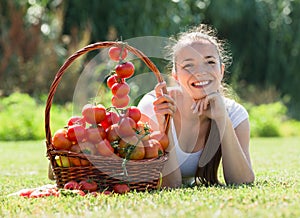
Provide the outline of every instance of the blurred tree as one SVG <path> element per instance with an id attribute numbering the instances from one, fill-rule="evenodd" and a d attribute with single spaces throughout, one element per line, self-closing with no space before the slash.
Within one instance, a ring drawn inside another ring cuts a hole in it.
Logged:
<path id="1" fill-rule="evenodd" d="M 80 46 L 88 44 L 90 39 L 88 30 L 82 31 L 78 34 L 71 36 L 78 41 L 69 42 L 68 37 L 62 36 L 62 30 L 64 15 L 64 6 L 61 1 L 41 0 L 22 0 L 10 1 L 0 0 L 0 25 L 1 27 L 0 38 L 0 95 L 7 96 L 13 92 L 18 91 L 27 93 L 38 98 L 49 91 L 49 87 L 54 77 L 55 73 L 62 64 L 66 57 Z M 63 95 L 58 96 L 56 100 L 63 101 L 72 99 L 72 93 L 77 77 L 73 75 L 78 73 L 78 66 L 72 69 L 70 74 L 66 75 L 67 79 L 63 81 L 60 87 L 62 90 Z"/>
<path id="2" fill-rule="evenodd" d="M 17 89 L 37 96 L 46 93 L 54 74 L 62 63 L 71 53 L 87 44 L 98 41 L 128 39 L 140 36 L 171 36 L 188 27 L 202 22 L 211 24 L 217 28 L 220 36 L 229 41 L 233 57 L 233 63 L 229 70 L 228 79 L 243 99 L 259 103 L 281 99 L 290 105 L 290 112 L 296 117 L 300 119 L 300 106 L 299 83 L 300 77 L 298 73 L 300 54 L 300 0 L 198 0 L 149 0 L 142 2 L 138 0 L 91 0 L 87 1 L 73 0 L 16 0 L 12 1 L 0 0 L 0 95 L 8 95 Z M 78 64 L 72 68 L 61 85 L 64 95 L 59 96 L 59 100 L 71 100 L 74 86 L 83 58 Z M 258 87 L 259 92 L 265 90 L 265 98 L 256 98 L 258 90 L 252 87 Z"/>

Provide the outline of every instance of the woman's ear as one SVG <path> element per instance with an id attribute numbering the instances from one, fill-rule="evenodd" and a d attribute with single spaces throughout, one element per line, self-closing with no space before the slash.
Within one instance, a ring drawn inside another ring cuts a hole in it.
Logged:
<path id="1" fill-rule="evenodd" d="M 178 80 L 177 73 L 173 70 L 172 72 L 172 76 L 177 82 Z"/>
<path id="2" fill-rule="evenodd" d="M 223 79 L 225 70 L 225 65 L 223 62 L 221 65 L 221 81 Z"/>

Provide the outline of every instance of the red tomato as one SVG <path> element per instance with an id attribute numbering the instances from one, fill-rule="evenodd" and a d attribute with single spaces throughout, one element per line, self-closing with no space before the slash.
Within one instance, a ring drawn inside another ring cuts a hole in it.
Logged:
<path id="1" fill-rule="evenodd" d="M 73 142 L 81 142 L 84 138 L 85 140 L 86 135 L 86 131 L 84 127 L 80 125 L 76 124 L 73 125 L 68 127 L 67 134 L 69 140 Z"/>
<path id="2" fill-rule="evenodd" d="M 128 95 L 126 95 L 121 97 L 113 96 L 111 100 L 113 106 L 115 106 L 117 108 L 123 108 L 125 107 L 129 104 L 130 98 Z"/>
<path id="3" fill-rule="evenodd" d="M 141 116 L 141 111 L 136 106 L 132 106 L 128 108 L 127 107 L 126 115 L 131 118 L 137 123 L 140 120 Z"/>
<path id="4" fill-rule="evenodd" d="M 116 83 L 112 86 L 111 90 L 113 95 L 114 95 L 120 98 L 124 96 L 129 94 L 130 90 L 130 89 L 129 85 L 125 82 L 123 83 Z"/>
<path id="5" fill-rule="evenodd" d="M 117 131 L 118 134 L 121 138 L 129 136 L 135 135 L 136 130 L 137 126 L 134 120 L 129 117 L 124 117 L 120 119 L 119 125 Z"/>
<path id="6" fill-rule="evenodd" d="M 118 64 L 115 69 L 116 73 L 119 76 L 117 77 L 124 78 L 130 78 L 134 73 L 134 69 L 135 71 L 134 65 L 130 62 L 126 62 L 124 63 Z"/>
<path id="7" fill-rule="evenodd" d="M 70 126 L 75 125 L 73 124 L 78 124 L 84 126 L 82 127 L 86 127 L 86 122 L 84 118 L 80 116 L 72 116 L 68 121 L 67 125 Z"/>
<path id="8" fill-rule="evenodd" d="M 166 134 L 163 132 L 157 131 L 155 131 L 150 134 L 150 139 L 154 139 L 158 140 L 164 150 L 166 150 L 169 144 L 169 139 L 167 135 L 168 134 Z"/>
<path id="9" fill-rule="evenodd" d="M 72 166 L 87 166 L 91 164 L 89 161 L 84 159 L 78 158 L 69 157 L 69 158 L 71 162 Z"/>
<path id="10" fill-rule="evenodd" d="M 104 195 L 111 195 L 113 193 L 111 191 L 107 190 L 106 190 L 102 192 Z"/>
<path id="11" fill-rule="evenodd" d="M 91 124 L 98 124 L 103 120 L 105 119 L 106 114 L 106 110 L 104 106 L 100 104 L 98 105 L 87 104 L 83 107 L 82 111 L 82 114 L 86 121 L 87 122 Z"/>
<path id="12" fill-rule="evenodd" d="M 95 148 L 94 144 L 91 143 L 86 141 L 87 142 L 83 142 L 79 144 L 80 148 L 82 153 L 90 155 L 95 155 L 97 153 L 97 149 Z"/>
<path id="13" fill-rule="evenodd" d="M 120 136 L 118 134 L 118 124 L 112 124 L 111 126 L 106 129 L 106 137 L 109 142 L 119 141 L 120 140 Z"/>
<path id="14" fill-rule="evenodd" d="M 120 157 L 124 158 L 126 157 L 132 160 L 139 160 L 144 159 L 145 155 L 145 149 L 143 143 L 135 136 L 128 136 L 130 137 L 122 138 L 119 143 L 118 150 Z M 129 149 L 131 146 L 132 150 Z"/>
<path id="15" fill-rule="evenodd" d="M 100 125 L 96 125 L 98 126 L 96 128 L 92 127 L 91 127 L 86 130 L 87 140 L 93 143 L 97 143 L 101 141 L 106 138 L 106 133 L 104 127 Z"/>
<path id="16" fill-rule="evenodd" d="M 116 184 L 115 186 L 114 184 L 113 191 L 116 193 L 121 194 L 125 194 L 129 192 L 130 190 L 129 186 L 126 184 Z"/>
<path id="17" fill-rule="evenodd" d="M 95 145 L 96 148 L 99 154 L 103 156 L 110 156 L 114 154 L 114 149 L 111 145 L 109 141 L 106 139 L 103 140 Z"/>
<path id="18" fill-rule="evenodd" d="M 106 129 L 113 124 L 118 123 L 120 119 L 118 114 L 116 112 L 110 111 L 111 112 L 107 112 L 106 115 L 105 119 L 101 122 L 101 125 Z"/>
<path id="19" fill-rule="evenodd" d="M 150 138 L 151 131 L 152 131 L 148 124 L 145 123 L 141 121 L 138 121 L 137 124 L 136 132 L 137 132 L 139 138 L 141 138 L 143 140 L 149 140 Z"/>
<path id="20" fill-rule="evenodd" d="M 28 189 L 23 189 L 18 192 L 19 196 L 25 197 L 29 197 L 31 194 L 33 192 L 37 189 L 34 188 L 26 188 Z"/>
<path id="21" fill-rule="evenodd" d="M 65 129 L 58 129 L 54 134 L 52 138 L 52 142 L 55 149 L 62 150 L 69 150 L 72 144 L 72 142 L 68 139 L 67 132 L 69 132 Z"/>
<path id="22" fill-rule="evenodd" d="M 33 191 L 29 196 L 29 198 L 35 198 L 46 197 L 54 195 L 50 190 L 46 189 L 37 189 Z"/>
<path id="23" fill-rule="evenodd" d="M 125 79 L 119 78 L 117 74 L 112 74 L 114 75 L 109 76 L 107 80 L 107 85 L 109 88 L 113 88 L 111 87 L 116 83 L 124 83 L 125 81 Z"/>
<path id="24" fill-rule="evenodd" d="M 147 159 L 156 158 L 160 156 L 163 155 L 164 152 L 162 147 L 158 140 L 154 139 L 150 139 L 150 140 L 143 141 L 143 143 L 145 150 L 145 157 L 143 157 Z"/>
<path id="25" fill-rule="evenodd" d="M 92 192 L 97 190 L 98 188 L 98 186 L 96 182 L 92 180 L 88 179 L 87 180 L 83 180 L 79 182 L 80 190 L 86 191 L 88 192 Z"/>
<path id="26" fill-rule="evenodd" d="M 77 153 L 81 153 L 81 149 L 79 145 L 80 144 L 74 144 L 70 147 L 70 151 Z"/>
<path id="27" fill-rule="evenodd" d="M 64 189 L 75 190 L 79 190 L 80 188 L 79 182 L 78 184 L 77 182 L 73 180 L 68 182 L 64 185 Z"/>
<path id="28" fill-rule="evenodd" d="M 71 166 L 85 166 L 90 165 L 90 162 L 88 160 L 74 157 L 69 157 L 70 163 L 71 161 Z M 80 148 L 79 144 L 75 144 L 71 146 L 70 151 L 77 153 L 82 153 L 81 146 Z M 87 152 L 89 150 L 86 150 L 86 154 Z"/>
<path id="29" fill-rule="evenodd" d="M 111 60 L 117 61 L 125 59 L 127 56 L 128 51 L 127 50 L 125 47 L 112 47 L 110 48 L 108 53 Z"/>

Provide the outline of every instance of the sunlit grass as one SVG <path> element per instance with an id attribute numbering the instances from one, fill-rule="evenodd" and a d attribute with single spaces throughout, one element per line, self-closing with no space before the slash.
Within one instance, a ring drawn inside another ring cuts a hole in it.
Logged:
<path id="1" fill-rule="evenodd" d="M 109 196 L 103 195 L 96 197 L 52 197 L 36 199 L 27 199 L 19 197 L 7 197 L 7 195 L 23 188 L 36 187 L 55 182 L 47 180 L 47 162 L 45 145 L 43 141 L 16 142 L 0 142 L 0 157 L 1 161 L 0 190 L 1 196 L 0 217 L 183 217 L 193 217 L 197 216 L 204 217 L 300 217 L 300 209 L 298 205 L 300 197 L 299 169 L 300 163 L 299 157 L 300 153 L 299 137 L 293 138 L 256 138 L 251 140 L 251 154 L 253 165 L 256 175 L 256 180 L 253 185 L 233 187 L 208 187 L 183 188 L 170 191 L 165 190 L 146 193 L 139 193 L 133 192 L 126 195 L 117 195 Z"/>

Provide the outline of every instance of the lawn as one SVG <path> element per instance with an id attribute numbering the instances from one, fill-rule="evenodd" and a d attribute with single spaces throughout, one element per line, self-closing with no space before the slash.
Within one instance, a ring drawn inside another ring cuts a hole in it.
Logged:
<path id="1" fill-rule="evenodd" d="M 170 191 L 165 190 L 148 193 L 139 193 L 133 192 L 126 195 L 117 195 L 109 196 L 103 195 L 96 197 L 53 197 L 34 199 L 28 199 L 20 197 L 7 197 L 7 195 L 20 189 L 45 185 L 53 182 L 47 179 L 47 168 L 46 147 L 44 143 L 39 141 L 15 142 L 0 142 L 1 175 L 0 180 L 0 217 L 183 217 L 291 217 L 300 217 L 300 173 L 299 169 L 300 163 L 300 137 L 293 138 L 255 138 L 251 140 L 251 153 L 256 179 L 254 185 L 233 187 L 209 187 L 183 188 Z"/>

